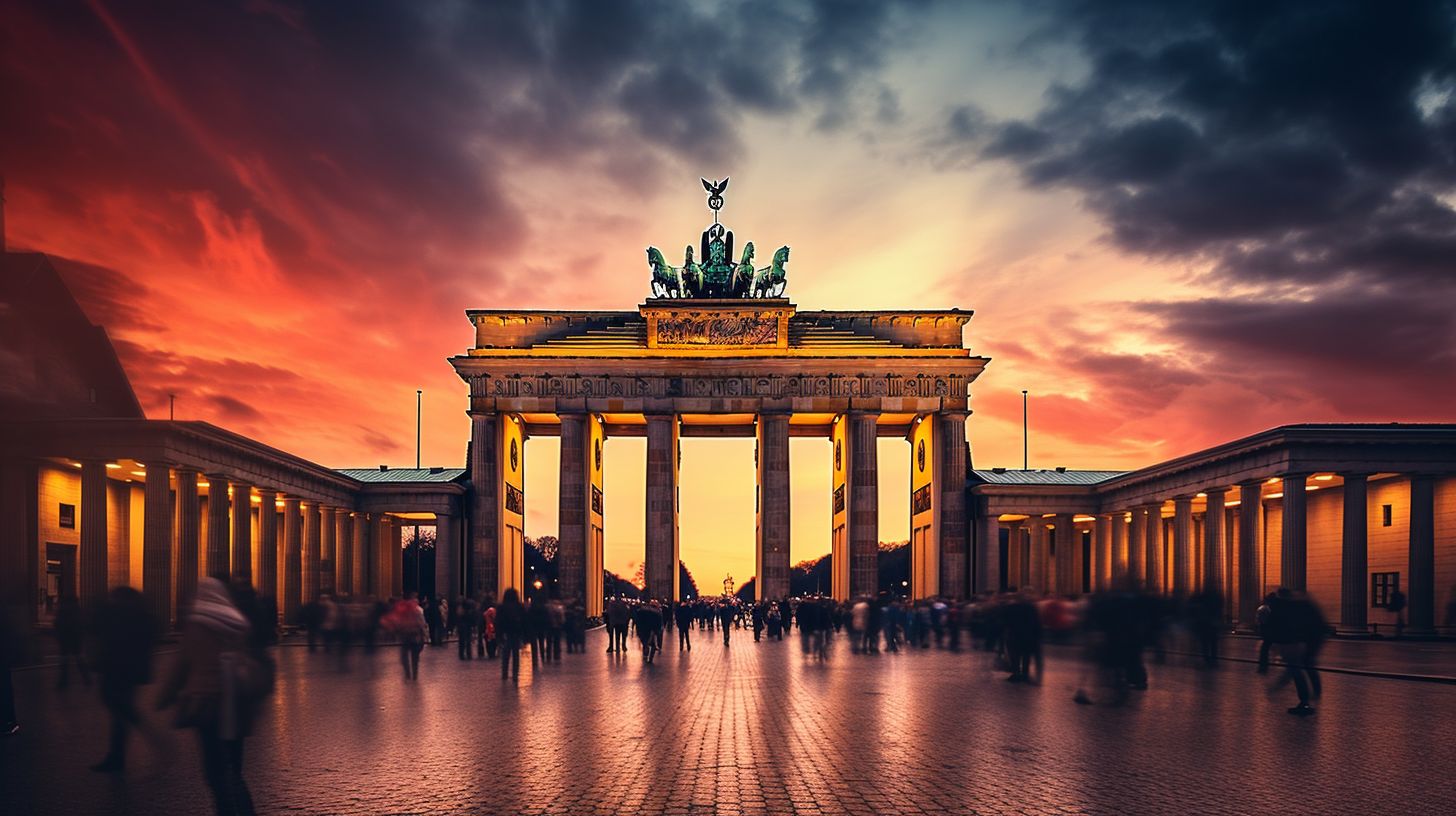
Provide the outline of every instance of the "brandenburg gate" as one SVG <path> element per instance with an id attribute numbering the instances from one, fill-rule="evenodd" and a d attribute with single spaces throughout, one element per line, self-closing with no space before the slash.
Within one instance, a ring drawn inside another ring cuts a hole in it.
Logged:
<path id="1" fill-rule="evenodd" d="M 585 598 L 589 614 L 600 614 L 603 590 L 603 443 L 611 436 L 646 436 L 645 591 L 650 598 L 678 599 L 679 442 L 683 437 L 736 436 L 755 438 L 757 481 L 756 588 L 761 600 L 789 594 L 790 436 L 822 437 L 833 440 L 832 520 L 833 596 L 843 599 L 877 592 L 878 514 L 877 437 L 899 437 L 910 441 L 912 594 L 964 597 L 970 584 L 966 495 L 968 388 L 989 361 L 964 347 L 963 330 L 972 312 L 959 310 L 873 311 L 801 311 L 784 296 L 789 247 L 779 248 L 770 265 L 755 269 L 752 242 L 734 263 L 733 234 L 717 221 L 727 179 L 704 183 L 715 222 L 702 233 L 697 263 L 688 245 L 682 267 L 669 266 L 657 248 L 647 249 L 654 294 L 632 311 L 468 310 L 476 334 L 472 348 L 450 361 L 469 386 L 471 430 L 468 466 L 472 489 L 467 563 L 455 571 L 460 589 L 479 595 L 523 586 L 524 442 L 534 435 L 560 436 L 559 579 L 561 596 Z"/>

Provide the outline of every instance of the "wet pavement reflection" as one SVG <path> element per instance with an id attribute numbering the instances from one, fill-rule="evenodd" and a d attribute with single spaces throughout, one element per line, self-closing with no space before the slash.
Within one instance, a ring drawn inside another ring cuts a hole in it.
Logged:
<path id="1" fill-rule="evenodd" d="M 930 649 L 873 655 L 851 655 L 847 637 L 836 638 L 826 662 L 807 659 L 795 638 L 756 644 L 742 631 L 726 649 L 711 632 L 696 633 L 692 652 L 679 652 L 674 635 L 654 665 L 644 665 L 639 651 L 607 655 L 605 633 L 590 632 L 585 652 L 540 665 L 523 658 L 519 681 L 502 681 L 492 660 L 459 661 L 453 644 L 424 650 L 418 682 L 403 680 L 393 648 L 352 654 L 347 671 L 329 657 L 291 644 L 278 649 L 278 683 L 247 742 L 246 772 L 259 812 L 338 813 L 1046 813 L 1451 812 L 1456 809 L 1456 687 L 1329 674 L 1317 717 L 1286 716 L 1288 689 L 1270 695 L 1271 680 L 1238 663 L 1207 670 L 1176 660 L 1151 667 L 1151 688 L 1121 706 L 1073 704 L 1081 670 L 1072 650 L 1050 650 L 1044 684 L 1006 683 L 984 652 Z M 142 689 L 142 715 L 161 726 L 162 744 L 137 740 L 124 776 L 87 771 L 105 750 L 105 715 L 93 686 L 54 690 L 54 668 L 15 674 L 23 732 L 0 742 L 0 784 L 6 813 L 201 813 L 211 808 L 189 732 L 168 730 L 166 715 L 151 710 L 154 686 Z"/>

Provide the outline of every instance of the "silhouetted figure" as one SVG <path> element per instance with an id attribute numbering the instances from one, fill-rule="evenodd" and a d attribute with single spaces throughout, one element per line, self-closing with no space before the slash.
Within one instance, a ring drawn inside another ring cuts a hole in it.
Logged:
<path id="1" fill-rule="evenodd" d="M 566 636 L 568 653 L 585 653 L 585 635 L 587 627 L 587 618 L 585 605 L 580 598 L 576 597 L 566 606 Z"/>
<path id="2" fill-rule="evenodd" d="M 459 660 L 471 660 L 474 640 L 475 626 L 477 620 L 482 619 L 476 608 L 474 601 L 468 598 L 462 598 L 457 602 L 454 614 L 454 620 L 457 638 L 457 655 Z"/>
<path id="3" fill-rule="evenodd" d="M 562 642 L 565 634 L 566 612 L 564 604 L 558 599 L 552 598 L 545 603 L 545 618 L 547 627 L 546 634 L 544 655 L 555 661 L 560 661 L 562 653 Z"/>
<path id="4" fill-rule="evenodd" d="M 656 654 L 660 651 L 661 637 L 664 621 L 661 607 L 655 600 L 647 603 L 639 604 L 633 612 L 633 620 L 642 649 L 645 664 L 652 664 Z"/>
<path id="5" fill-rule="evenodd" d="M 57 605 L 54 620 L 54 634 L 57 641 L 59 656 L 59 673 L 56 688 L 63 689 L 69 686 L 69 674 L 72 664 L 77 668 L 85 685 L 90 686 L 90 673 L 83 653 L 84 631 L 84 621 L 79 603 L 74 595 L 68 594 L 61 597 Z"/>
<path id="6" fill-rule="evenodd" d="M 1268 593 L 1255 613 L 1255 629 L 1261 640 L 1257 660 L 1257 674 L 1267 674 L 1270 658 L 1270 651 L 1273 644 L 1270 631 L 1269 624 L 1276 598 L 1275 593 Z"/>
<path id="7" fill-rule="evenodd" d="M 1041 649 L 1042 629 L 1040 617 L 1036 606 L 1026 597 L 1018 595 L 1010 599 L 1002 608 L 1004 641 L 1011 674 L 1007 679 L 1013 682 L 1039 682 L 1042 677 L 1042 654 Z M 1034 678 L 1031 669 L 1034 661 L 1036 669 Z"/>
<path id="8" fill-rule="evenodd" d="M 497 609 L 495 605 L 487 603 L 481 615 L 481 626 L 477 638 L 484 643 L 486 656 L 490 659 L 495 659 L 498 649 L 499 641 L 496 624 Z M 476 654 L 479 656 L 479 649 Z"/>
<path id="9" fill-rule="evenodd" d="M 609 601 L 606 613 L 606 621 L 609 637 L 609 646 L 606 652 L 626 652 L 627 633 L 630 617 L 630 610 L 625 600 L 619 596 Z"/>
<path id="10" fill-rule="evenodd" d="M 100 678 L 101 699 L 110 717 L 110 735 L 107 755 L 91 769 L 103 772 L 119 772 L 124 770 L 126 741 L 131 728 L 144 726 L 136 708 L 137 687 L 151 681 L 151 663 L 156 627 L 143 596 L 132 587 L 122 586 L 114 589 L 97 617 L 97 646 L 95 667 Z"/>
<path id="11" fill-rule="evenodd" d="M 428 634 L 428 628 L 423 609 L 413 593 L 408 593 L 406 597 L 396 602 L 388 615 L 388 626 L 398 639 L 401 663 L 404 670 L 405 679 L 418 679 L 419 660 Z"/>
<path id="12" fill-rule="evenodd" d="M 426 622 L 429 643 L 432 647 L 441 645 L 443 641 L 445 620 L 443 620 L 440 607 L 433 599 L 426 597 L 423 604 L 423 614 Z"/>
<path id="13" fill-rule="evenodd" d="M 299 624 L 305 629 L 306 635 L 307 648 L 310 653 L 314 652 L 317 644 L 321 639 L 324 616 L 324 609 L 318 600 L 312 600 L 302 606 L 299 611 L 298 616 Z"/>
<path id="14" fill-rule="evenodd" d="M 526 611 L 515 588 L 508 588 L 503 594 L 501 602 L 497 608 L 494 623 L 502 661 L 501 676 L 504 681 L 508 675 L 513 679 L 519 676 L 520 652 L 526 629 Z"/>
<path id="15" fill-rule="evenodd" d="M 762 634 L 766 624 L 765 619 L 764 604 L 760 603 L 755 603 L 752 607 L 750 614 L 754 641 L 755 643 L 760 642 Z"/>
<path id="16" fill-rule="evenodd" d="M 693 615 L 692 607 L 685 603 L 678 603 L 674 609 L 675 622 L 678 633 L 679 645 L 680 650 L 691 650 L 691 634 Z"/>
<path id="17" fill-rule="evenodd" d="M 721 625 L 723 638 L 723 645 L 726 647 L 730 645 L 730 636 L 734 614 L 734 610 L 731 604 L 726 601 L 719 605 L 718 614 L 719 621 Z"/>
<path id="18" fill-rule="evenodd" d="M 1186 605 L 1189 629 L 1196 641 L 1199 653 L 1207 667 L 1216 666 L 1219 654 L 1219 640 L 1223 608 L 1222 597 L 1216 590 L 1206 589 L 1190 596 Z"/>
<path id="19" fill-rule="evenodd" d="M 1402 637 L 1405 626 L 1405 611 L 1407 607 L 1407 599 L 1405 594 L 1397 588 L 1391 591 L 1387 604 L 1387 609 L 1396 616 L 1395 627 L 1395 637 L 1398 639 Z"/>
<path id="20" fill-rule="evenodd" d="M 1270 618 L 1271 637 L 1278 647 L 1289 678 L 1294 681 L 1299 701 L 1297 705 L 1288 709 L 1290 714 L 1305 716 L 1315 713 L 1310 701 L 1321 697 L 1322 687 L 1317 668 L 1317 655 L 1326 637 L 1327 625 L 1318 607 L 1306 596 L 1281 588 L 1276 594 Z"/>
<path id="21" fill-rule="evenodd" d="M 234 604 L 223 582 L 210 577 L 199 580 L 193 605 L 184 627 L 181 652 L 159 698 L 159 709 L 177 704 L 176 726 L 197 730 L 205 779 L 220 815 L 254 813 L 252 799 L 243 778 L 243 742 L 251 724 L 254 708 L 265 687 L 271 688 L 271 675 L 262 676 L 268 669 L 248 647 L 253 632 L 248 619 Z"/>

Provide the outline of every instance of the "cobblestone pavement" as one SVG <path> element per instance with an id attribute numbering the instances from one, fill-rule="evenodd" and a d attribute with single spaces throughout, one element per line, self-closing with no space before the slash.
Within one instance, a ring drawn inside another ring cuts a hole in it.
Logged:
<path id="1" fill-rule="evenodd" d="M 541 813 L 750 814 L 923 813 L 1450 813 L 1456 805 L 1456 687 L 1329 674 L 1317 716 L 1303 719 L 1286 715 L 1293 691 L 1269 692 L 1268 682 L 1237 663 L 1209 672 L 1182 665 L 1153 666 L 1153 686 L 1121 707 L 1072 703 L 1081 665 L 1054 649 L 1042 687 L 1005 683 L 981 653 L 920 652 L 866 657 L 851 655 L 842 638 L 826 664 L 807 661 L 794 641 L 754 643 L 741 631 L 727 650 L 710 633 L 697 633 L 691 654 L 670 646 L 655 666 L 644 666 L 637 651 L 617 659 L 604 653 L 605 637 L 594 632 L 587 652 L 503 683 L 495 662 L 458 662 L 453 646 L 426 650 L 418 684 L 403 681 L 391 650 L 355 655 L 352 672 L 340 672 L 322 655 L 281 648 L 279 686 L 247 747 L 247 774 L 261 813 Z M 189 735 L 170 733 L 170 750 L 135 740 L 128 775 L 110 778 L 86 770 L 104 751 L 105 719 L 93 689 L 51 690 L 55 675 L 47 668 L 15 674 L 24 731 L 0 743 L 0 811 L 17 814 L 206 813 L 210 806 Z"/>

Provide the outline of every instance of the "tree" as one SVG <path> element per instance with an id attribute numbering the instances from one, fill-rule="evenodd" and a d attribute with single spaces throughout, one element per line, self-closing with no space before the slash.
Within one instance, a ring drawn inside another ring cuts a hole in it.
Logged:
<path id="1" fill-rule="evenodd" d="M 680 559 L 679 564 L 679 597 L 684 598 L 697 598 L 700 594 L 697 585 L 691 573 L 686 566 Z"/>
<path id="2" fill-rule="evenodd" d="M 525 543 L 529 546 L 535 547 L 546 561 L 555 562 L 559 549 L 559 537 L 547 535 L 536 538 L 526 538 Z"/>
<path id="3" fill-rule="evenodd" d="M 608 570 L 603 570 L 604 578 L 603 582 L 604 594 L 606 598 L 615 597 L 619 595 L 630 598 L 641 598 L 641 591 L 637 586 Z"/>

